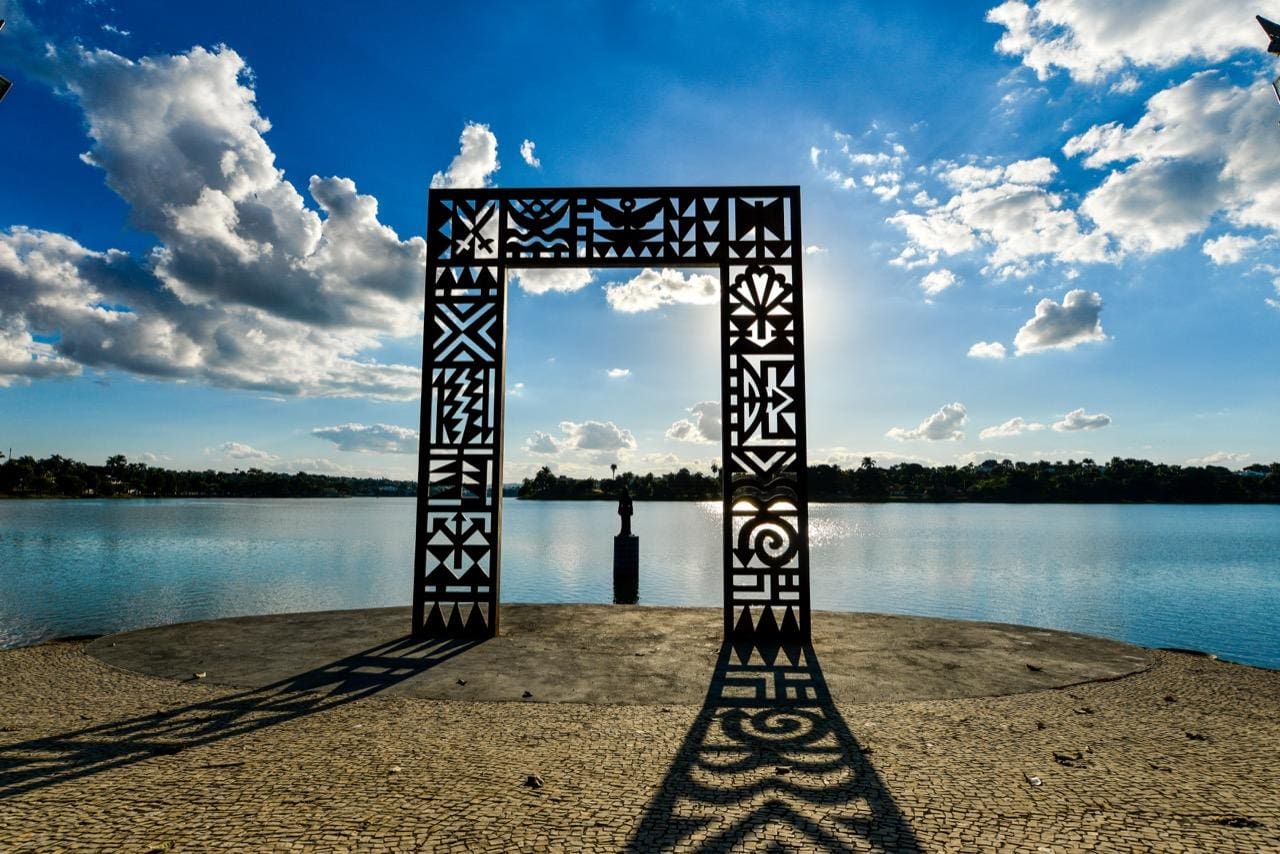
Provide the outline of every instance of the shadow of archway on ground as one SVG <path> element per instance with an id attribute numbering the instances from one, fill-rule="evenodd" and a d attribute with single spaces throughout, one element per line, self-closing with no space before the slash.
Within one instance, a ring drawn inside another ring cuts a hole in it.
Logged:
<path id="1" fill-rule="evenodd" d="M 270 685 L 180 707 L 0 747 L 0 799 L 191 748 L 231 738 L 344 705 L 378 693 L 479 645 L 483 640 L 421 640 L 406 636 L 374 647 Z"/>
<path id="2" fill-rule="evenodd" d="M 771 850 L 839 852 L 871 848 L 888 852 L 919 852 L 921 848 L 911 828 L 833 702 L 811 645 L 726 644 L 721 649 L 706 700 L 657 793 L 628 844 L 628 852 L 683 850 L 714 852 L 736 850 L 755 842 Z"/>

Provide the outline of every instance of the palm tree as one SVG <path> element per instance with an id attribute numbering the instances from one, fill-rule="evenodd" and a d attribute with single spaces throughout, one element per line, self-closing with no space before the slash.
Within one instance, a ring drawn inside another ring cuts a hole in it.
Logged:
<path id="1" fill-rule="evenodd" d="M 611 472 L 615 480 L 616 478 L 616 472 L 618 467 L 617 463 L 611 463 L 610 466 Z"/>

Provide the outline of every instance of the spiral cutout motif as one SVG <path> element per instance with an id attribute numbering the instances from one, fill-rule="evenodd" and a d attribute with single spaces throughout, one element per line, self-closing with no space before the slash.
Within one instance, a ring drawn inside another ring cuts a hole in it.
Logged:
<path id="1" fill-rule="evenodd" d="M 738 550 L 744 551 L 749 549 L 762 563 L 774 568 L 781 568 L 794 558 L 799 548 L 798 534 L 795 528 L 787 519 L 764 510 L 744 523 L 738 534 Z"/>

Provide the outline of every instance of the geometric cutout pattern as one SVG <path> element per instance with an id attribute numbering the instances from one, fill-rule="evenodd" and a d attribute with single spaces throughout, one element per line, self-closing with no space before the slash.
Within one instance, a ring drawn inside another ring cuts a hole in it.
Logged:
<path id="1" fill-rule="evenodd" d="M 804 438 L 803 369 L 798 264 L 728 264 L 722 272 L 722 390 L 725 414 L 723 467 L 727 491 L 725 502 L 725 589 L 727 634 L 739 638 L 809 638 L 809 576 Z M 762 205 L 751 235 L 769 249 L 778 226 L 768 205 Z"/>
<path id="2" fill-rule="evenodd" d="M 725 637 L 808 639 L 809 633 L 807 506 L 799 189 L 794 186 L 431 190 L 429 197 L 423 382 L 413 629 L 417 635 L 470 637 L 497 634 L 507 271 L 511 268 L 677 266 L 719 267 L 721 284 L 722 397 L 726 419 L 723 436 Z"/>
<path id="3" fill-rule="evenodd" d="M 491 202 L 463 199 L 452 207 L 437 241 L 429 244 L 427 303 L 424 318 L 424 349 L 418 513 L 414 579 L 413 632 L 422 637 L 487 637 L 497 633 L 498 557 L 501 503 L 502 393 L 505 341 L 505 270 L 499 265 L 474 263 L 497 257 L 497 205 Z M 467 265 L 442 264 L 433 259 L 442 253 L 452 260 L 469 260 Z"/>
<path id="4" fill-rule="evenodd" d="M 492 478 L 497 476 L 491 454 L 486 448 L 470 448 L 442 445 L 432 445 L 423 447 L 421 453 L 427 464 L 426 480 L 427 492 L 431 500 L 431 509 L 458 508 L 475 509 L 490 508 Z"/>
<path id="5" fill-rule="evenodd" d="M 432 190 L 428 206 L 428 262 L 441 266 L 492 263 L 510 267 L 585 265 L 608 266 L 607 261 L 716 266 L 731 260 L 796 260 L 799 246 L 796 233 L 798 200 L 797 188 L 619 188 Z"/>
<path id="6" fill-rule="evenodd" d="M 484 637 L 490 634 L 488 627 L 493 607 L 489 600 L 493 582 L 492 563 L 497 539 L 493 513 L 487 511 L 469 512 L 460 510 L 453 512 L 428 512 L 426 523 L 426 569 L 424 591 L 431 604 L 424 616 L 425 633 L 433 636 Z"/>
<path id="7" fill-rule="evenodd" d="M 431 386 L 433 408 L 431 442 L 442 445 L 473 446 L 486 447 L 493 444 L 497 427 L 494 408 L 496 372 L 488 365 L 468 365 L 464 366 L 438 366 L 432 371 Z"/>

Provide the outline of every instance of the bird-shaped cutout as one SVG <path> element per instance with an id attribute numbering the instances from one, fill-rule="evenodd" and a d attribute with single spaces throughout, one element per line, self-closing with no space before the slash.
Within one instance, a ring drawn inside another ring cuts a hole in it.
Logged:
<path id="1" fill-rule="evenodd" d="M 638 207 L 635 198 L 623 198 L 617 208 L 601 200 L 595 200 L 595 208 L 609 225 L 618 229 L 633 230 L 638 229 L 647 224 L 657 216 L 661 211 L 664 200 L 660 199 Z"/>
<path id="2" fill-rule="evenodd" d="M 595 228 L 595 235 L 606 243 L 598 249 L 606 257 L 645 257 L 653 254 L 659 248 L 649 243 L 662 235 L 661 218 L 665 199 L 659 199 L 640 206 L 634 198 L 623 198 L 617 207 L 600 200 L 595 200 L 594 207 L 603 219 L 614 228 Z M 658 219 L 657 227 L 643 227 Z"/>

